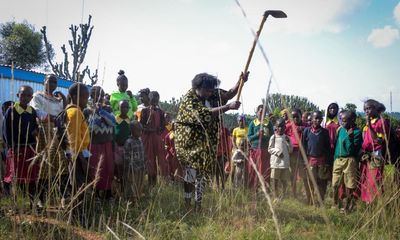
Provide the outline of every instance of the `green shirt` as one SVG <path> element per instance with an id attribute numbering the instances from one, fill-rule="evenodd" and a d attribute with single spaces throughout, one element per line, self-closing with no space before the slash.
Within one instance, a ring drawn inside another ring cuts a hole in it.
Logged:
<path id="1" fill-rule="evenodd" d="M 263 148 L 267 149 L 270 137 L 274 134 L 272 125 L 268 118 L 267 117 L 263 119 L 265 120 L 264 121 L 262 125 L 258 119 L 258 118 L 254 119 L 249 125 L 248 130 L 248 139 L 251 145 L 251 148 L 255 149 L 259 148 Z M 260 130 L 261 126 L 264 130 L 264 135 L 260 138 L 258 134 Z M 261 143 L 260 145 L 260 141 L 261 139 Z"/>
<path id="2" fill-rule="evenodd" d="M 137 110 L 137 105 L 138 105 L 136 100 L 135 97 L 132 97 L 132 98 L 125 92 L 121 93 L 123 92 L 116 91 L 111 94 L 110 103 L 113 111 L 115 115 L 120 115 L 119 106 L 120 101 L 125 100 L 127 100 L 129 104 L 129 110 L 127 114 L 129 116 L 132 120 L 134 112 Z"/>
<path id="3" fill-rule="evenodd" d="M 359 154 L 362 144 L 363 140 L 361 131 L 357 127 L 353 129 L 353 133 L 349 136 L 345 128 L 341 127 L 338 130 L 336 144 L 335 150 L 334 159 L 342 157 L 357 157 Z"/>
<path id="4" fill-rule="evenodd" d="M 126 141 L 130 136 L 131 132 L 130 127 L 130 120 L 128 119 L 123 119 L 118 116 L 116 116 L 116 124 L 114 134 L 114 139 L 118 146 L 124 146 L 124 145 Z"/>

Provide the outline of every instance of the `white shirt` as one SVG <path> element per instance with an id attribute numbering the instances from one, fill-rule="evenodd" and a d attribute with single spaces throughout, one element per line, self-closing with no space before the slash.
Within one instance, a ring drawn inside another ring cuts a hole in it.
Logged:
<path id="1" fill-rule="evenodd" d="M 34 93 L 33 98 L 31 101 L 31 106 L 37 111 L 38 115 L 39 118 L 43 118 L 47 117 L 47 113 L 48 114 L 52 116 L 57 116 L 64 108 L 63 101 L 56 98 L 48 95 L 43 92 L 38 92 Z"/>
<path id="2" fill-rule="evenodd" d="M 270 160 L 270 167 L 273 168 L 282 168 L 280 169 L 289 168 L 290 166 L 290 156 L 289 154 L 293 151 L 293 147 L 289 137 L 285 135 L 286 134 L 280 135 L 274 134 L 270 139 L 268 149 L 268 151 L 271 155 Z"/>

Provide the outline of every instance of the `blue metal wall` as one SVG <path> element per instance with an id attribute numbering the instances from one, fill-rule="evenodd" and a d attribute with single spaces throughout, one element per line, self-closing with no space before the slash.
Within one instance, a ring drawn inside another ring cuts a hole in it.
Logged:
<path id="1" fill-rule="evenodd" d="M 19 69 L 13 69 L 13 74 L 10 66 L 4 66 L 0 65 L 0 102 L 2 103 L 10 100 L 15 101 L 19 100 L 16 95 L 21 85 L 29 85 L 33 88 L 34 92 L 39 91 L 44 91 L 43 81 L 44 83 L 45 74 L 40 73 L 36 72 L 23 70 Z M 58 81 L 58 87 L 56 91 L 62 91 L 66 96 L 68 91 L 68 87 L 74 83 L 71 81 L 59 78 Z M 15 76 L 12 79 L 12 74 Z"/>

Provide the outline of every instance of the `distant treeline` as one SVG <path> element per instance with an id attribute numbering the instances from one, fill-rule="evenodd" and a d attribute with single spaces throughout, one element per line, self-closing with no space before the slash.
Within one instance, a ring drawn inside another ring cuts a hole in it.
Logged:
<path id="1" fill-rule="evenodd" d="M 272 112 L 275 116 L 279 116 L 281 110 L 285 108 L 292 109 L 298 108 L 303 111 L 307 111 L 311 112 L 316 110 L 320 110 L 324 112 L 324 109 L 319 109 L 317 105 L 308 100 L 306 97 L 302 97 L 293 95 L 272 94 L 267 102 L 267 112 Z M 161 108 L 166 112 L 170 114 L 171 119 L 175 119 L 179 109 L 179 104 L 182 98 L 172 98 L 171 100 L 167 101 L 160 102 Z M 239 113 L 227 113 L 223 115 L 224 126 L 230 129 L 237 127 L 237 120 Z M 356 111 L 359 118 L 358 117 L 357 124 L 361 129 L 365 124 L 365 113 L 357 111 L 356 105 L 349 103 L 342 108 L 349 110 Z M 385 113 L 383 117 L 390 119 L 392 124 L 392 127 L 396 127 L 400 125 L 400 112 L 393 112 L 391 113 Z M 245 114 L 246 122 L 248 124 L 255 118 L 255 114 Z M 264 99 L 260 100 L 260 105 L 264 100 Z M 256 109 L 257 105 L 253 107 Z"/>

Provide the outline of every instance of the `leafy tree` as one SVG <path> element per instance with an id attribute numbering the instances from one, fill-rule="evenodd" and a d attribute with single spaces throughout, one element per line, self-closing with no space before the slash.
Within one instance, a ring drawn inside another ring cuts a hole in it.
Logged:
<path id="1" fill-rule="evenodd" d="M 171 118 L 171 119 L 175 119 L 178 113 L 180 101 L 181 101 L 181 97 L 180 99 L 177 99 L 173 97 L 171 100 L 167 101 L 160 102 L 160 106 L 165 112 L 170 114 Z"/>
<path id="2" fill-rule="evenodd" d="M 347 110 L 351 111 L 356 112 L 357 108 L 357 106 L 355 104 L 351 103 L 346 103 L 344 109 Z"/>
<path id="3" fill-rule="evenodd" d="M 38 67 L 46 67 L 47 63 L 46 58 L 46 50 L 44 46 L 40 32 L 36 32 L 34 26 L 25 21 L 21 23 L 16 23 L 14 20 L 0 25 L 0 63 L 10 65 L 14 62 L 14 66 L 26 69 L 30 69 Z M 52 59 L 54 55 L 52 48 L 48 48 L 48 58 Z"/>
<path id="4" fill-rule="evenodd" d="M 61 48 L 64 55 L 64 61 L 60 63 L 53 63 L 51 56 L 51 51 L 52 47 L 51 43 L 47 40 L 46 26 L 43 26 L 41 30 L 47 51 L 47 57 L 50 65 L 55 75 L 59 77 L 65 78 L 77 82 L 82 82 L 87 73 L 87 75 L 91 81 L 92 86 L 96 84 L 98 80 L 98 70 L 96 69 L 93 74 L 87 65 L 82 71 L 81 68 L 85 58 L 88 46 L 94 26 L 91 25 L 91 20 L 92 16 L 89 15 L 88 23 L 77 26 L 72 24 L 69 29 L 71 32 L 72 40 L 67 41 L 70 47 L 72 60 L 70 63 L 70 61 L 68 53 L 65 44 Z M 71 70 L 69 66 L 72 61 L 72 68 Z"/>
<path id="5" fill-rule="evenodd" d="M 164 101 L 160 102 L 160 106 L 165 112 L 170 114 L 171 119 L 175 119 L 178 113 L 180 101 L 181 101 L 181 98 L 177 99 L 173 97 L 172 99 L 168 101 Z M 231 113 L 226 113 L 222 115 L 223 123 L 224 121 L 224 126 L 230 129 L 237 127 L 237 121 L 238 113 L 233 114 Z M 247 126 L 250 122 L 254 117 L 255 116 L 246 115 L 246 120 Z"/>
<path id="6" fill-rule="evenodd" d="M 230 130 L 231 130 L 234 128 L 238 127 L 238 123 L 237 119 L 239 115 L 238 113 L 226 113 L 222 115 L 224 126 Z M 250 123 L 255 117 L 254 115 L 247 115 L 246 113 L 245 118 L 245 124 L 247 127 Z"/>
<path id="7" fill-rule="evenodd" d="M 270 112 L 274 112 L 278 109 L 281 110 L 285 108 L 293 109 L 298 108 L 302 110 L 303 111 L 312 111 L 319 110 L 318 106 L 313 103 L 306 98 L 307 97 L 303 97 L 292 95 L 285 95 L 277 93 L 270 95 L 267 101 L 267 111 Z"/>

